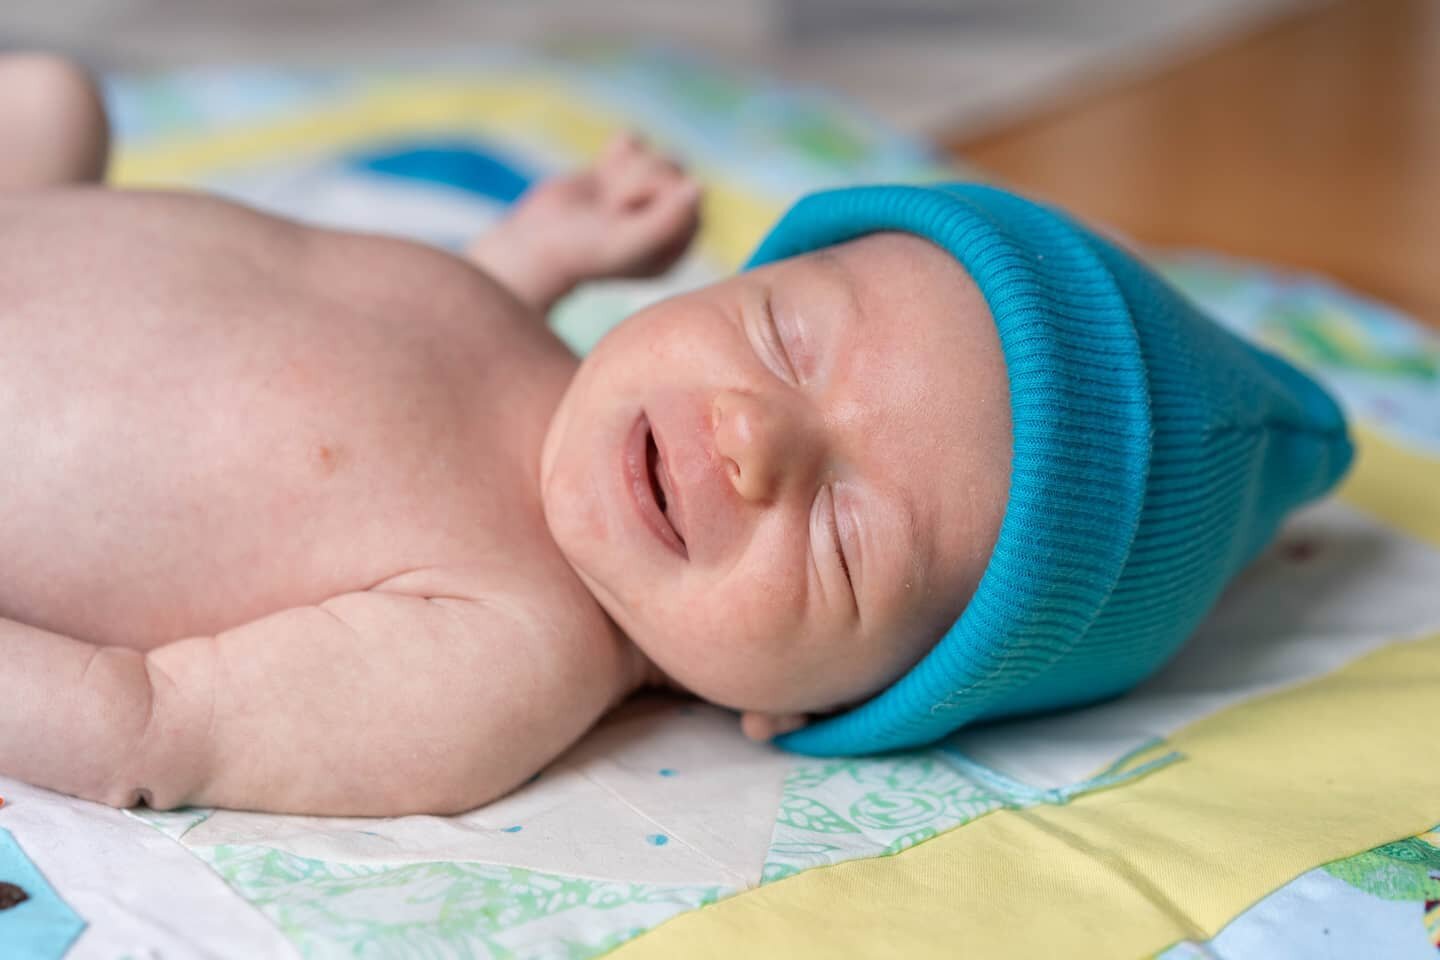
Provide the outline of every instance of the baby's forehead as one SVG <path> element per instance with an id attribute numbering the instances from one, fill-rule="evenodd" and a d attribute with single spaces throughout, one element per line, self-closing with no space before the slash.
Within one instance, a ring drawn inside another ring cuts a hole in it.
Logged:
<path id="1" fill-rule="evenodd" d="M 921 320 L 938 320 L 942 325 L 948 318 L 936 315 L 935 305 L 948 304 L 957 322 L 982 317 L 986 324 L 993 325 L 987 304 L 967 270 L 952 254 L 927 239 L 904 232 L 889 231 L 873 233 L 808 252 L 767 266 L 770 281 L 801 295 L 823 295 L 824 289 L 812 289 L 840 284 L 856 302 L 866 320 L 873 319 L 891 326 L 898 336 Z"/>
<path id="2" fill-rule="evenodd" d="M 882 231 L 868 234 L 840 243 L 818 249 L 807 254 L 819 266 L 843 271 L 864 282 L 885 281 L 897 285 L 918 281 L 949 286 L 961 285 L 974 286 L 962 264 L 950 253 L 931 241 L 917 235 L 898 231 Z"/>
<path id="3" fill-rule="evenodd" d="M 998 334 L 988 305 L 973 279 L 953 255 L 930 241 L 908 233 L 875 232 L 762 267 L 767 302 L 783 327 L 802 327 L 798 336 L 817 352 L 833 354 L 838 365 L 832 372 L 860 388 L 856 398 L 882 408 L 899 398 L 870 395 L 862 388 L 867 380 L 881 380 L 890 391 L 899 386 L 928 394 L 933 402 L 959 401 L 968 368 L 1000 355 Z M 915 403 L 924 403 L 927 397 L 915 396 Z"/>
<path id="4" fill-rule="evenodd" d="M 878 232 L 819 249 L 795 258 L 792 288 L 797 295 L 823 298 L 839 287 L 854 307 L 849 319 L 853 338 L 874 350 L 908 355 L 914 370 L 942 367 L 957 373 L 952 347 L 964 351 L 998 345 L 998 337 L 988 305 L 969 273 L 951 253 L 922 237 L 900 232 Z"/>

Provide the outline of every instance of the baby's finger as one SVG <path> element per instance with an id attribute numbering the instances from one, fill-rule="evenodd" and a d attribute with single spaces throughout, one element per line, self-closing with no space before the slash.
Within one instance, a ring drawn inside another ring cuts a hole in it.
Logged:
<path id="1" fill-rule="evenodd" d="M 657 164 L 662 172 L 678 177 L 685 173 L 684 165 L 672 154 L 662 152 L 649 143 L 643 135 L 633 130 L 624 130 L 613 135 L 607 142 L 597 163 L 600 168 L 615 168 L 629 166 L 645 159 Z"/>
<path id="2" fill-rule="evenodd" d="M 615 246 L 617 257 L 629 265 L 631 275 L 649 275 L 667 268 L 684 253 L 699 226 L 700 185 L 693 180 L 681 179 L 655 194 L 650 202 L 623 219 L 617 226 Z"/>
<path id="3" fill-rule="evenodd" d="M 602 170 L 624 162 L 625 158 L 638 151 L 645 149 L 645 143 L 642 137 L 636 132 L 632 130 L 623 130 L 611 136 L 603 149 L 597 164 Z"/>
<path id="4" fill-rule="evenodd" d="M 604 200 L 611 209 L 625 211 L 632 210 L 647 203 L 661 192 L 675 186 L 681 178 L 679 165 L 658 151 L 640 150 L 623 157 L 605 171 L 602 182 Z"/>
<path id="5" fill-rule="evenodd" d="M 808 717 L 803 714 L 766 714 L 746 711 L 741 717 L 741 729 L 746 737 L 757 742 L 768 742 L 776 737 L 802 728 L 808 724 Z"/>
<path id="6" fill-rule="evenodd" d="M 680 178 L 686 176 L 686 170 L 683 163 L 674 154 L 664 153 L 656 153 L 662 168 L 667 175 L 674 178 Z"/>

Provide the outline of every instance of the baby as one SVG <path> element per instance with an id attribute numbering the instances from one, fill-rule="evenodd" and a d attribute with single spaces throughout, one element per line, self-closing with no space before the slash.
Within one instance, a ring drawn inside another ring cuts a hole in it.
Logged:
<path id="1" fill-rule="evenodd" d="M 30 55 L 0 62 L 0 318 L 0 432 L 9 466 L 0 482 L 0 773 L 112 805 L 203 805 L 337 815 L 441 814 L 476 807 L 520 785 L 636 689 L 667 685 L 739 711 L 746 734 L 814 754 L 870 752 L 928 743 L 973 720 L 1092 701 L 1128 689 L 1171 656 L 1233 574 L 1266 543 L 1287 510 L 1330 489 L 1350 460 L 1344 422 L 1329 396 L 1292 368 L 1231 338 L 1185 303 L 1136 260 L 1049 209 L 981 186 L 857 188 L 809 197 L 783 218 L 742 274 L 640 311 L 578 361 L 544 326 L 549 306 L 586 279 L 656 274 L 683 253 L 697 226 L 698 189 L 679 168 L 635 139 L 618 139 L 592 169 L 539 185 L 463 259 L 399 240 L 309 228 L 201 195 L 104 191 L 105 119 L 85 75 L 60 61 Z"/>

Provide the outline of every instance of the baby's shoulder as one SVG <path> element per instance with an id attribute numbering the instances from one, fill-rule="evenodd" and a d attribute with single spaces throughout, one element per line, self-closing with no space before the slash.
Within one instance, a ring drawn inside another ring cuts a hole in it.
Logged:
<path id="1" fill-rule="evenodd" d="M 441 249 L 401 237 L 312 227 L 305 230 L 305 279 L 315 288 L 328 290 L 336 299 L 385 311 L 401 311 L 414 318 L 452 319 L 470 328 L 477 323 L 537 325 L 533 314 L 511 292 L 470 261 Z"/>

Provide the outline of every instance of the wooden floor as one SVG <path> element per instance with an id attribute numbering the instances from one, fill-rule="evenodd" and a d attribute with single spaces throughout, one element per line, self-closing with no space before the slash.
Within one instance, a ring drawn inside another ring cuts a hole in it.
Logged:
<path id="1" fill-rule="evenodd" d="M 948 144 L 955 152 L 1021 190 L 1057 203 L 1086 218 L 1108 222 L 1146 245 L 1206 248 L 1317 271 L 1402 308 L 1440 328 L 1440 0 L 1339 0 L 1294 16 L 1159 73 L 1090 92 L 1000 130 Z"/>

